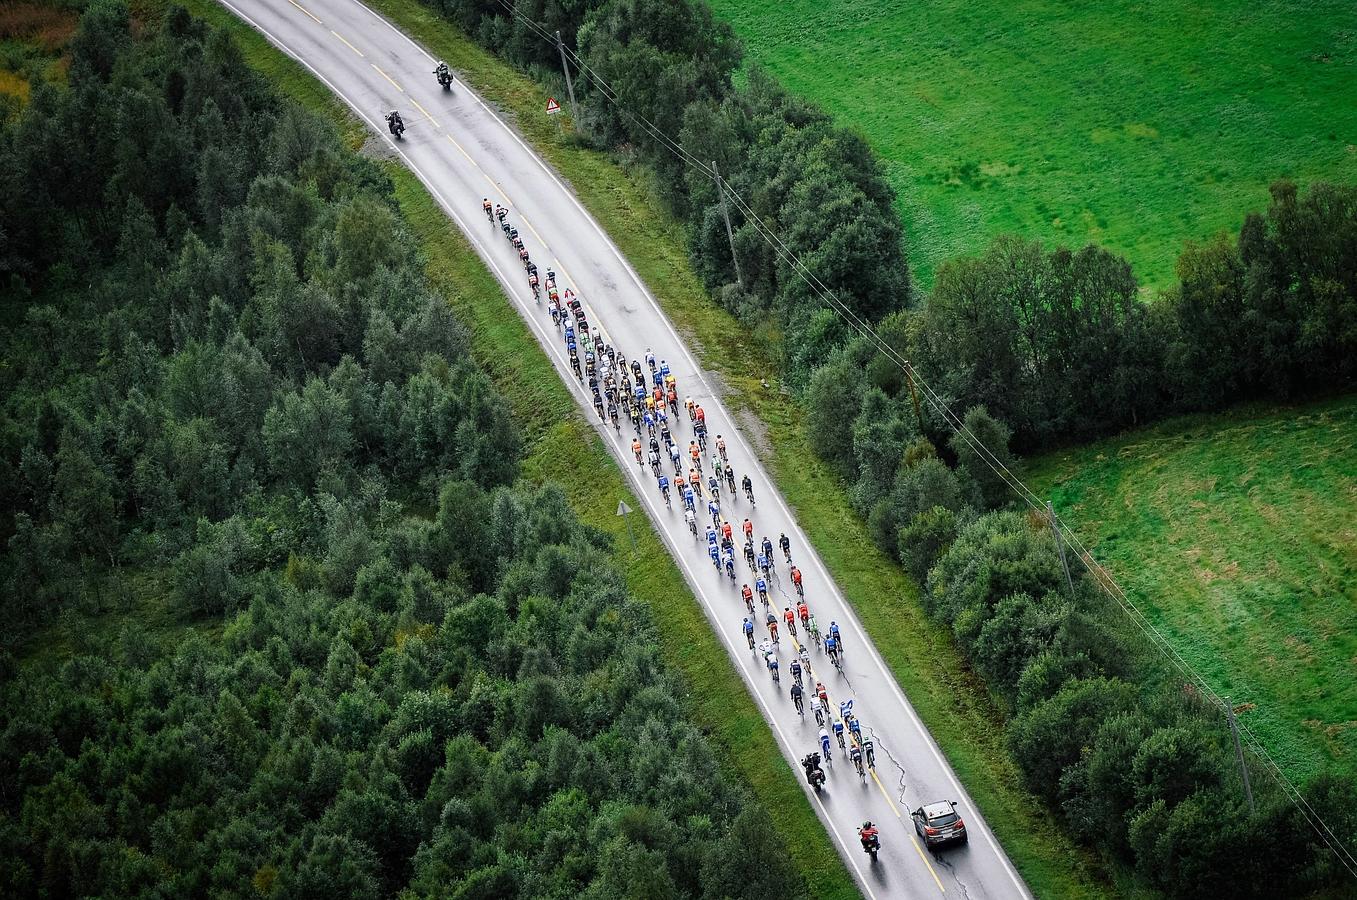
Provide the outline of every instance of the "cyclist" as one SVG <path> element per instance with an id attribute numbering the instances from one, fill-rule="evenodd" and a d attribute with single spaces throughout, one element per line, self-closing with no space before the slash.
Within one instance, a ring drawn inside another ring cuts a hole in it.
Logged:
<path id="1" fill-rule="evenodd" d="M 799 597 L 804 600 L 804 592 L 802 582 L 802 574 L 798 567 L 791 565 L 790 572 L 791 579 Z"/>
<path id="2" fill-rule="evenodd" d="M 743 630 L 749 646 L 751 650 L 754 649 L 755 644 L 754 637 L 754 626 L 748 617 L 745 617 L 743 623 Z"/>
<path id="3" fill-rule="evenodd" d="M 722 436 L 719 433 L 716 438 L 716 448 L 719 455 L 723 461 L 727 461 L 727 457 L 726 444 Z"/>
<path id="4" fill-rule="evenodd" d="M 788 631 L 792 636 L 796 636 L 796 625 L 795 627 L 796 618 L 795 614 L 790 607 L 784 607 L 783 619 Z"/>
<path id="5" fill-rule="evenodd" d="M 803 695 L 803 689 L 798 679 L 793 684 L 790 690 L 790 694 L 795 707 L 799 715 L 804 716 Z"/>
<path id="6" fill-rule="evenodd" d="M 742 490 L 749 501 L 754 504 L 754 500 L 752 488 L 752 481 L 747 473 L 742 479 Z"/>
<path id="7" fill-rule="evenodd" d="M 725 472 L 725 478 L 729 491 L 730 496 L 734 498 L 736 493 L 735 488 L 735 474 L 732 467 L 727 466 Z"/>
<path id="8" fill-rule="evenodd" d="M 790 670 L 795 680 L 800 683 L 802 679 L 802 672 L 803 670 L 800 658 L 794 657 L 790 664 Z"/>
<path id="9" fill-rule="evenodd" d="M 761 576 L 756 579 L 755 587 L 759 594 L 761 602 L 767 605 L 768 603 L 768 590 L 767 581 Z"/>
<path id="10" fill-rule="evenodd" d="M 700 469 L 702 464 L 700 450 L 695 441 L 690 441 L 689 451 L 689 455 L 692 460 L 694 467 Z"/>
<path id="11" fill-rule="evenodd" d="M 723 520 L 721 526 L 723 537 L 728 543 L 732 540 L 733 532 L 732 526 L 728 520 Z"/>
<path id="12" fill-rule="evenodd" d="M 746 517 L 741 525 L 746 538 L 746 540 L 752 542 L 753 534 L 753 528 L 752 523 L 749 518 Z"/>
<path id="13" fill-rule="evenodd" d="M 817 680 L 815 687 L 815 691 L 821 702 L 827 709 L 829 701 L 826 688 L 823 683 Z"/>
<path id="14" fill-rule="evenodd" d="M 831 746 L 831 742 L 827 731 L 821 726 L 819 733 L 819 737 L 822 753 L 826 761 L 832 760 Z"/>
<path id="15" fill-rule="evenodd" d="M 838 648 L 837 641 L 831 636 L 826 636 L 824 640 L 824 648 L 826 653 L 837 668 L 840 666 L 838 655 Z"/>
<path id="16" fill-rule="evenodd" d="M 632 446 L 633 452 L 638 463 L 638 467 L 642 465 L 642 445 L 639 436 L 633 439 Z"/>
<path id="17" fill-rule="evenodd" d="M 658 487 L 664 497 L 667 505 L 669 501 L 669 480 L 666 475 L 661 474 L 658 478 Z"/>
<path id="18" fill-rule="evenodd" d="M 840 716 L 845 720 L 852 718 L 852 706 L 853 702 L 850 698 L 849 700 L 841 701 L 839 707 Z"/>
<path id="19" fill-rule="evenodd" d="M 741 593 L 747 607 L 752 614 L 754 608 L 753 605 L 753 595 L 752 590 L 746 582 L 742 587 Z"/>
<path id="20" fill-rule="evenodd" d="M 818 696 L 812 693 L 810 699 L 810 705 L 816 720 L 817 725 L 823 726 L 823 708 Z"/>
<path id="21" fill-rule="evenodd" d="M 851 737 L 859 743 L 862 743 L 862 736 L 860 722 L 855 716 L 848 721 L 848 729 Z"/>
<path id="22" fill-rule="evenodd" d="M 850 747 L 849 754 L 850 758 L 854 764 L 859 775 L 865 777 L 865 773 L 863 767 L 863 757 L 862 752 L 856 744 Z"/>
<path id="23" fill-rule="evenodd" d="M 759 552 L 756 557 L 756 564 L 760 572 L 766 577 L 767 577 L 769 569 L 769 563 L 768 558 L 764 553 Z"/>
<path id="24" fill-rule="evenodd" d="M 659 370 L 662 377 L 666 377 L 670 375 L 670 369 L 666 360 L 661 360 Z"/>
<path id="25" fill-rule="evenodd" d="M 714 501 L 715 500 L 719 499 L 719 481 L 716 475 L 714 474 L 708 476 L 707 487 Z"/>
<path id="26" fill-rule="evenodd" d="M 491 202 L 488 198 L 483 198 L 483 211 L 486 213 L 488 220 L 491 220 L 493 225 L 493 206 Z M 442 71 L 446 70 L 445 64 L 440 63 L 439 70 L 435 71 Z"/>
<path id="27" fill-rule="evenodd" d="M 833 723 L 833 730 L 836 741 L 841 750 L 846 748 L 844 726 L 842 720 L 835 720 Z"/>
<path id="28" fill-rule="evenodd" d="M 648 409 L 643 415 L 643 421 L 648 433 L 653 438 L 655 434 L 655 419 L 653 413 Z"/>
<path id="29" fill-rule="evenodd" d="M 707 525 L 704 530 L 704 535 L 708 544 L 713 545 L 717 544 L 717 533 L 712 525 Z"/>
<path id="30" fill-rule="evenodd" d="M 696 537 L 698 533 L 695 514 L 692 509 L 687 509 L 684 514 L 686 523 L 690 530 L 694 535 Z"/>
<path id="31" fill-rule="evenodd" d="M 645 361 L 653 373 L 656 367 L 656 362 L 654 354 L 651 349 L 647 347 L 645 354 Z"/>
<path id="32" fill-rule="evenodd" d="M 798 603 L 797 610 L 798 616 L 803 626 L 808 626 L 808 622 L 809 612 L 808 607 L 804 600 L 802 600 Z"/>
<path id="33" fill-rule="evenodd" d="M 866 740 L 862 742 L 862 747 L 868 768 L 875 769 L 875 764 L 874 746 L 872 740 Z"/>
<path id="34" fill-rule="evenodd" d="M 790 541 L 785 533 L 780 533 L 779 544 L 785 559 L 789 564 L 791 562 L 790 547 Z"/>
<path id="35" fill-rule="evenodd" d="M 694 418 L 695 404 L 691 396 L 685 398 L 685 408 L 690 419 L 690 423 Z"/>
<path id="36" fill-rule="evenodd" d="M 769 558 L 771 564 L 773 557 L 773 547 L 772 543 L 766 535 L 762 538 L 761 547 L 764 555 Z"/>
<path id="37" fill-rule="evenodd" d="M 683 498 L 686 509 L 690 512 L 695 510 L 695 496 L 691 487 L 685 487 L 683 491 Z"/>
<path id="38" fill-rule="evenodd" d="M 702 496 L 702 491 L 701 478 L 696 469 L 690 469 L 690 471 L 688 479 L 690 484 L 698 496 Z"/>
<path id="39" fill-rule="evenodd" d="M 778 658 L 771 651 L 765 654 L 765 663 L 774 681 L 780 683 Z"/>
<path id="40" fill-rule="evenodd" d="M 716 545 L 713 543 L 708 545 L 709 556 L 714 566 L 719 574 L 720 568 L 720 564 L 719 551 Z"/>
<path id="41" fill-rule="evenodd" d="M 817 646 L 820 644 L 820 634 L 814 614 L 810 614 L 806 626 L 813 639 Z"/>
<path id="42" fill-rule="evenodd" d="M 699 403 L 694 408 L 694 417 L 695 423 L 701 423 L 705 424 L 705 412 Z"/>
<path id="43" fill-rule="evenodd" d="M 829 635 L 835 640 L 836 644 L 840 651 L 843 649 L 843 644 L 839 627 L 832 619 L 829 629 Z"/>
<path id="44" fill-rule="evenodd" d="M 722 563 L 726 573 L 729 578 L 733 582 L 735 578 L 734 561 L 733 553 L 728 549 L 722 554 Z"/>
<path id="45" fill-rule="evenodd" d="M 766 615 L 766 623 L 771 640 L 775 643 L 779 643 L 778 630 L 778 626 L 776 617 L 770 610 Z"/>
<path id="46" fill-rule="evenodd" d="M 671 444 L 666 441 L 666 445 L 668 448 L 671 461 L 675 469 L 675 477 L 679 479 L 682 475 L 681 455 L 676 444 Z"/>

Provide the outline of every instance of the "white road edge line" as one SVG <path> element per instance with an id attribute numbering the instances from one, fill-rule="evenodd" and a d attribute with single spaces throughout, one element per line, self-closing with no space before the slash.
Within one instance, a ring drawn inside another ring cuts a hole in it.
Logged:
<path id="1" fill-rule="evenodd" d="M 396 143 L 387 135 L 349 98 L 310 64 L 279 39 L 228 0 L 218 0 L 226 7 L 265 36 L 274 45 L 302 65 L 339 97 L 398 153 L 413 173 L 438 200 L 448 214 L 454 219 L 469 241 L 483 248 L 483 242 L 474 236 L 461 217 Z M 553 335 L 546 332 L 543 324 L 531 313 L 531 309 L 508 280 L 501 267 L 484 251 L 481 258 L 490 265 L 507 294 L 529 313 L 526 318 L 539 333 L 546 337 L 546 344 L 550 346 L 558 369 L 566 373 L 565 384 L 574 388 L 574 393 L 582 396 L 583 387 L 577 383 L 570 385 L 573 379 Z M 807 786 L 802 786 L 803 791 L 809 794 L 821 808 L 822 820 L 834 834 L 845 851 L 843 855 L 851 864 L 858 876 L 859 885 L 872 900 L 877 900 L 849 844 L 838 829 L 820 797 L 809 793 Z M 749 691 L 765 710 L 765 719 L 795 758 L 796 752 L 792 744 L 776 720 L 766 702 L 758 691 Z M 667 524 L 663 523 L 659 516 L 657 502 L 644 490 L 636 491 L 636 496 L 653 511 L 652 521 L 664 530 L 672 548 L 679 549 Z M 705 591 L 699 587 L 691 569 L 691 562 L 683 552 L 671 554 L 689 574 L 690 587 L 710 600 Z M 719 627 L 708 613 L 707 618 L 728 648 L 734 646 L 725 630 Z M 741 661 L 747 680 L 752 682 L 747 661 L 743 661 L 743 653 L 737 648 L 733 656 Z M 639 486 L 639 477 L 630 472 L 630 468 L 623 458 L 621 467 Z M 613 448 L 615 458 L 622 459 L 617 440 L 607 441 Z M 707 603 L 708 610 L 713 608 L 715 604 Z M 595 432 L 603 432 L 601 428 L 595 427 Z"/>
<path id="2" fill-rule="evenodd" d="M 715 392 L 684 342 L 645 284 L 612 240 L 578 199 L 559 179 L 554 172 L 493 109 L 463 82 L 463 89 L 516 141 L 553 181 L 596 231 L 627 272 L 676 342 L 701 383 L 720 407 L 720 395 Z M 958 793 L 970 797 L 941 753 L 934 739 L 902 692 L 897 681 L 884 662 L 853 609 L 823 565 L 818 554 L 812 554 L 816 568 L 846 610 L 870 651 L 873 660 L 916 726 L 925 736 L 930 752 Z M 1016 887 L 1025 898 L 1033 896 L 994 837 L 986 820 L 981 817 L 981 832 Z M 386 18 L 358 0 L 350 0 L 403 39 L 431 62 L 435 59 L 425 49 Z M 799 524 L 779 493 L 775 489 L 774 496 L 778 505 L 797 530 L 801 531 Z M 752 459 L 761 463 L 761 459 L 737 428 L 735 435 Z M 810 544 L 803 531 L 799 536 L 805 544 Z M 726 410 L 727 417 L 733 424 L 735 420 Z M 774 483 L 770 475 L 767 481 Z"/>

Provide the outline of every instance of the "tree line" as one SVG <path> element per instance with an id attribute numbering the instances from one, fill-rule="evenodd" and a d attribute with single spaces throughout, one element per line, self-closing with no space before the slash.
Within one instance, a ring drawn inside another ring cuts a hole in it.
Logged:
<path id="1" fill-rule="evenodd" d="M 3 296 L 0 438 L 5 643 L 0 658 L 0 892 L 9 897 L 111 895 L 323 897 L 432 896 L 805 896 L 764 811 L 724 773 L 710 746 L 684 715 L 679 686 L 660 660 L 654 625 L 608 561 L 608 537 L 578 521 L 558 488 L 518 483 L 520 438 L 490 380 L 471 362 L 466 335 L 428 284 L 381 168 L 343 147 L 333 129 L 280 97 L 246 66 L 230 39 L 175 9 L 133 22 L 124 6 L 103 0 L 82 16 L 66 85 L 38 85 L 23 113 L 0 129 L 0 260 Z M 74 652 L 22 642 L 60 615 L 72 622 Z M 162 601 L 188 626 L 165 634 L 127 612 Z M 110 630 L 84 614 L 117 614 Z"/>

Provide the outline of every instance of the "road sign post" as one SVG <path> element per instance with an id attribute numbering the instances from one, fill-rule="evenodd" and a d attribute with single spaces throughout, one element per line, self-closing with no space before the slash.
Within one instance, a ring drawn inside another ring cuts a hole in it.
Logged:
<path id="1" fill-rule="evenodd" d="M 630 519 L 628 515 L 632 510 L 623 500 L 619 500 L 616 516 L 623 517 L 626 525 L 628 535 L 633 549 L 636 549 L 637 544 L 631 529 Z"/>

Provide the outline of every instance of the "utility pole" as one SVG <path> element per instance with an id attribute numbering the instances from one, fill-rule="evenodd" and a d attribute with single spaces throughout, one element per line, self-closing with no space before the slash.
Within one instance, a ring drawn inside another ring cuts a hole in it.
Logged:
<path id="1" fill-rule="evenodd" d="M 716 186 L 720 200 L 720 206 L 723 217 L 733 261 L 739 287 L 743 290 L 743 282 L 741 269 L 734 243 L 732 226 L 728 211 L 727 203 L 722 179 L 717 170 L 715 160 L 711 164 Z"/>
<path id="2" fill-rule="evenodd" d="M 1252 814 L 1256 813 L 1256 809 L 1249 776 L 1243 752 L 1233 708 L 1230 700 L 1227 696 L 1224 700 L 1227 716 L 1232 735 L 1237 757 L 1241 772 L 1245 794 Z"/>
<path id="3" fill-rule="evenodd" d="M 580 119 L 578 107 L 573 87 L 573 83 L 560 31 L 556 30 L 555 35 L 556 41 L 560 55 L 572 111 L 572 122 L 578 131 Z"/>
<path id="4" fill-rule="evenodd" d="M 1051 527 L 1064 573 L 1066 578 L 1071 600 L 1076 599 L 1063 538 L 1054 511 L 1052 502 L 1048 500 L 1046 504 L 1048 515 L 1048 520 Z"/>

